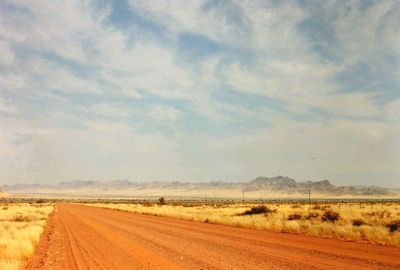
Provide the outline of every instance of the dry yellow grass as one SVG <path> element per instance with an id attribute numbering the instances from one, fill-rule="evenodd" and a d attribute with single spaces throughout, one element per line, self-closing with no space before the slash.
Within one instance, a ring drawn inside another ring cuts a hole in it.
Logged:
<path id="1" fill-rule="evenodd" d="M 112 203 L 106 204 L 91 204 L 91 205 L 101 207 L 133 212 L 172 217 L 203 222 L 223 224 L 258 229 L 266 229 L 281 232 L 287 232 L 322 237 L 335 238 L 365 242 L 396 245 L 400 247 L 400 227 L 398 231 L 391 232 L 387 226 L 394 221 L 400 220 L 400 203 L 395 203 L 375 204 L 371 205 L 366 203 L 362 204 L 355 203 L 337 204 L 336 203 L 315 205 L 299 204 L 288 203 L 284 204 L 264 204 L 270 209 L 275 210 L 269 214 L 247 215 L 241 215 L 247 210 L 256 205 L 253 204 L 219 205 L 193 205 L 189 206 L 179 205 L 167 205 L 117 204 Z M 324 221 L 320 218 L 325 212 L 330 210 L 339 213 L 339 218 L 336 222 Z M 297 213 L 297 216 L 290 216 Z"/>
<path id="2" fill-rule="evenodd" d="M 0 270 L 9 270 L 20 269 L 34 253 L 34 249 L 40 238 L 41 233 L 44 231 L 49 215 L 54 209 L 53 205 L 43 204 L 12 204 L 4 205 L 0 205 Z"/>

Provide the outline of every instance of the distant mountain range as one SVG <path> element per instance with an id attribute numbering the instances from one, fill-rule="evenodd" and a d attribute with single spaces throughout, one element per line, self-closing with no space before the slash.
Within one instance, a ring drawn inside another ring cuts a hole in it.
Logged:
<path id="1" fill-rule="evenodd" d="M 279 176 L 270 178 L 263 177 L 259 177 L 251 181 L 245 185 L 245 190 L 251 191 L 254 190 L 260 190 L 283 191 L 290 193 L 293 193 L 310 190 L 315 193 L 324 194 L 340 195 L 344 194 L 355 195 L 389 195 L 394 193 L 390 189 L 381 187 L 373 186 L 338 186 L 331 184 L 329 180 L 315 181 L 298 182 L 288 177 Z"/>
<path id="2" fill-rule="evenodd" d="M 10 193 L 62 193 L 69 194 L 82 193 L 91 194 L 118 194 L 145 195 L 164 194 L 181 196 L 190 195 L 214 194 L 216 196 L 230 195 L 239 197 L 242 192 L 259 196 L 263 194 L 268 194 L 268 196 L 290 196 L 296 194 L 307 194 L 309 189 L 312 194 L 317 194 L 325 196 L 389 196 L 394 195 L 398 192 L 386 188 L 374 186 L 338 186 L 331 184 L 329 180 L 298 182 L 291 178 L 282 176 L 270 177 L 259 177 L 247 182 L 228 182 L 216 181 L 196 183 L 190 182 L 159 182 L 159 181 L 143 183 L 133 182 L 126 180 L 117 180 L 108 182 L 81 180 L 76 180 L 63 182 L 53 185 L 31 184 L 22 184 L 6 185 L 0 186 L 0 189 Z"/>

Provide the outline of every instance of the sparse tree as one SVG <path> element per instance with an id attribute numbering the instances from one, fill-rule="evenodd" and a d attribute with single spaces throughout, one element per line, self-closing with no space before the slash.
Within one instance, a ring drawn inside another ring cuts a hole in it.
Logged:
<path id="1" fill-rule="evenodd" d="M 166 203 L 165 198 L 164 197 L 160 197 L 159 200 L 159 205 L 165 205 Z"/>

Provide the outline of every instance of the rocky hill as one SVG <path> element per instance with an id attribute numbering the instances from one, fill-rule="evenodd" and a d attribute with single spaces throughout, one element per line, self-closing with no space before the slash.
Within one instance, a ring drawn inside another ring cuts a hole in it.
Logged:
<path id="1" fill-rule="evenodd" d="M 263 177 L 259 177 L 251 181 L 245 185 L 244 190 L 247 191 L 263 190 L 276 191 L 291 193 L 299 193 L 306 192 L 309 190 L 314 193 L 322 194 L 343 195 L 341 194 L 356 195 L 389 195 L 394 192 L 389 189 L 380 187 L 372 186 L 338 186 L 331 184 L 329 180 L 315 181 L 298 182 L 288 177 L 279 176 L 270 178 Z"/>
<path id="2" fill-rule="evenodd" d="M 192 192 L 189 194 L 196 194 L 196 192 L 210 193 L 210 191 L 217 193 L 229 192 L 234 191 L 240 193 L 243 191 L 249 194 L 279 194 L 283 195 L 300 194 L 306 194 L 309 190 L 314 194 L 322 194 L 334 196 L 354 195 L 369 196 L 386 196 L 396 193 L 387 188 L 372 186 L 337 186 L 333 184 L 328 180 L 299 182 L 287 176 L 269 177 L 259 177 L 247 182 L 225 182 L 221 181 L 201 182 L 179 182 L 181 181 L 167 182 L 158 181 L 150 182 L 133 182 L 126 180 L 118 180 L 106 182 L 87 180 L 76 180 L 63 182 L 53 185 L 29 184 L 22 184 L 6 185 L 0 186 L 4 191 L 17 193 L 22 192 L 28 193 L 31 192 L 36 193 L 47 192 L 45 193 L 60 192 L 71 193 L 80 191 L 93 192 L 99 191 L 103 193 L 112 192 L 120 194 L 124 194 L 124 192 L 131 194 L 150 194 L 154 191 L 170 191 L 171 195 L 175 192 Z"/>

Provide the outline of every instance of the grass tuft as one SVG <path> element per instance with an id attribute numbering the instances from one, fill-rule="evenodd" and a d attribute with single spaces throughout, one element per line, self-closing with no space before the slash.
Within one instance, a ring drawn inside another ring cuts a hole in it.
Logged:
<path id="1" fill-rule="evenodd" d="M 198 201 L 183 202 L 170 200 L 164 207 L 156 205 L 149 207 L 139 203 L 113 203 L 105 204 L 97 203 L 89 205 L 127 211 L 162 216 L 166 216 L 215 224 L 221 224 L 258 229 L 265 229 L 280 232 L 287 232 L 321 237 L 336 238 L 382 244 L 389 244 L 400 246 L 400 221 L 400 203 L 384 203 L 379 211 L 370 209 L 370 207 L 360 207 L 360 203 L 328 203 L 320 204 L 314 210 L 315 204 L 284 203 L 280 202 L 269 203 L 268 207 L 253 203 L 233 203 L 221 202 L 208 204 Z M 294 219 L 288 222 L 288 217 L 293 214 L 301 215 L 302 219 Z M 352 223 L 359 219 L 366 223 L 357 227 L 358 222 Z M 292 205 L 297 205 L 293 209 Z"/>
<path id="2" fill-rule="evenodd" d="M 32 205 L 21 203 L 11 203 L 6 206 L 3 206 L 3 209 L 7 207 L 6 211 L 0 211 L 0 270 L 17 270 L 22 268 L 29 258 L 33 255 L 35 246 L 39 241 L 41 233 L 43 232 L 46 225 L 48 216 L 53 210 L 53 206 L 48 204 L 39 205 Z"/>

